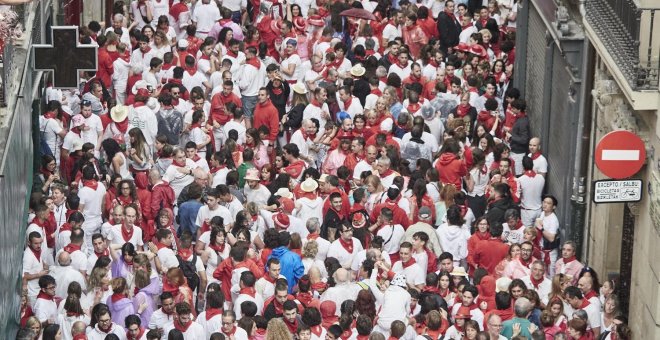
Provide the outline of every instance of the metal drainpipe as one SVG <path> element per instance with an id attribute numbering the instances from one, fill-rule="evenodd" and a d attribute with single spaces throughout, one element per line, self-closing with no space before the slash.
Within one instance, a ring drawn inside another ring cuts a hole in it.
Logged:
<path id="1" fill-rule="evenodd" d="M 590 96 L 590 90 L 586 81 L 592 77 L 588 74 L 592 69 L 589 65 L 591 55 L 590 50 L 590 41 L 585 37 L 583 45 L 583 51 L 581 85 L 576 138 L 576 150 L 574 170 L 574 183 L 575 181 L 573 196 L 576 198 L 573 203 L 575 209 L 573 215 L 575 228 L 574 233 L 583 235 L 577 235 L 583 244 L 578 251 L 579 254 L 583 248 L 588 255 L 588 241 L 590 233 L 590 226 L 586 218 L 585 213 L 588 200 L 588 191 L 589 191 L 586 173 L 588 168 L 583 166 L 583 160 L 588 158 L 589 152 L 588 151 L 591 127 L 585 127 L 585 116 L 590 113 L 585 112 L 587 108 L 587 100 Z"/>

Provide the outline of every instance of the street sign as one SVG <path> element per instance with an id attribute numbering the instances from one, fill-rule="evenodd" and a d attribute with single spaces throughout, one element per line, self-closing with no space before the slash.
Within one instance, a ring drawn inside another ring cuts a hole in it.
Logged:
<path id="1" fill-rule="evenodd" d="M 96 71 L 98 62 L 97 57 L 97 46 L 91 45 L 81 45 L 78 39 L 79 35 L 77 26 L 53 26 L 50 33 L 51 37 L 52 45 L 35 44 L 33 47 L 34 58 L 33 59 L 33 70 L 53 71 L 53 87 L 73 89 L 78 88 L 80 79 L 79 71 Z"/>
<path id="2" fill-rule="evenodd" d="M 600 171 L 607 176 L 616 179 L 622 179 L 627 178 L 635 174 L 640 170 L 644 163 L 646 158 L 646 154 L 644 142 L 640 138 L 640 137 L 629 131 L 614 131 L 605 135 L 597 145 L 595 153 L 595 162 Z"/>
<path id="3" fill-rule="evenodd" d="M 602 180 L 600 181 L 595 181 L 593 188 L 593 199 L 594 203 L 611 203 L 634 202 L 638 202 L 642 200 L 643 184 L 642 180 Z"/>

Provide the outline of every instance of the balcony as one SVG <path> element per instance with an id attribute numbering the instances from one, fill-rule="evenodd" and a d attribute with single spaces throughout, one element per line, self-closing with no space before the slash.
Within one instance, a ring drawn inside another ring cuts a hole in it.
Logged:
<path id="1" fill-rule="evenodd" d="M 616 70 L 611 70 L 620 75 L 627 84 L 621 84 L 633 91 L 643 92 L 648 91 L 658 91 L 660 75 L 660 59 L 659 55 L 660 43 L 660 6 L 646 7 L 638 5 L 639 0 L 585 0 L 585 23 L 588 31 L 592 30 L 592 38 L 596 37 L 603 44 L 605 54 L 615 63 Z"/>

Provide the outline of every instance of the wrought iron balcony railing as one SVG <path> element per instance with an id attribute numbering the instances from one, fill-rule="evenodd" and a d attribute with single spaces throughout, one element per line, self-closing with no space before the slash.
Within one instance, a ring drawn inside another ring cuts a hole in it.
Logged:
<path id="1" fill-rule="evenodd" d="M 593 28 L 633 90 L 638 91 L 659 90 L 660 62 L 660 7 L 652 8 L 644 8 L 637 5 L 635 0 L 587 0 L 585 4 L 585 17 L 589 25 Z"/>

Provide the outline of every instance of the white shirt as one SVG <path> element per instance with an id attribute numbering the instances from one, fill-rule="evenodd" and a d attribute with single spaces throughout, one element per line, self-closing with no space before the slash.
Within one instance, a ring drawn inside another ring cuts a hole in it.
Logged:
<path id="1" fill-rule="evenodd" d="M 399 224 L 394 225 L 388 225 L 381 227 L 377 234 L 383 238 L 383 252 L 390 254 L 398 253 L 400 244 L 405 232 L 404 228 Z"/>
<path id="2" fill-rule="evenodd" d="M 424 141 L 424 145 L 429 146 L 431 150 L 433 153 L 437 153 L 439 150 L 438 140 L 431 134 L 427 132 L 423 132 L 421 138 L 422 141 Z M 412 137 L 410 132 L 404 134 L 401 140 L 401 145 L 403 145 L 409 142 Z"/>
<path id="3" fill-rule="evenodd" d="M 529 275 L 521 278 L 521 279 L 525 284 L 527 288 L 536 291 L 542 303 L 546 305 L 549 301 L 549 294 L 551 293 L 552 285 L 552 281 L 546 277 L 544 277 L 541 283 L 538 288 L 535 288 L 531 281 L 531 277 Z"/>
<path id="4" fill-rule="evenodd" d="M 400 26 L 395 26 L 389 23 L 388 23 L 383 30 L 382 34 L 383 40 L 391 41 L 402 36 L 402 34 Z"/>
<path id="5" fill-rule="evenodd" d="M 217 6 L 213 0 L 209 4 L 205 4 L 201 2 L 199 2 L 195 5 L 191 19 L 192 21 L 196 23 L 197 28 L 197 32 L 208 33 L 216 22 L 221 18 L 219 10 Z"/>
<path id="6" fill-rule="evenodd" d="M 331 243 L 325 239 L 318 236 L 315 240 L 318 246 L 318 251 L 316 257 L 317 260 L 324 261 L 327 257 L 327 256 Z M 303 238 L 303 248 L 308 241 L 309 243 L 309 238 Z"/>
<path id="7" fill-rule="evenodd" d="M 203 225 L 206 220 L 210 221 L 213 217 L 218 216 L 222 217 L 224 223 L 226 227 L 232 224 L 234 221 L 229 210 L 223 206 L 219 205 L 212 211 L 207 205 L 203 205 L 198 211 L 195 224 L 199 227 Z"/>
<path id="8" fill-rule="evenodd" d="M 57 305 L 54 300 L 49 300 L 38 298 L 35 303 L 34 308 L 34 313 L 41 323 L 45 322 L 49 320 L 57 320 Z"/>
<path id="9" fill-rule="evenodd" d="M 292 75 L 290 76 L 283 72 L 281 73 L 285 81 L 293 81 L 302 80 L 304 75 L 302 67 L 301 68 L 302 60 L 298 54 L 293 54 L 281 61 L 281 69 L 288 69 L 290 65 L 295 65 L 294 71 Z"/>
<path id="10" fill-rule="evenodd" d="M 241 145 L 245 143 L 245 137 L 246 129 L 244 123 L 240 122 L 241 123 L 231 120 L 225 124 L 222 128 L 223 132 L 222 141 L 224 145 L 228 137 L 229 131 L 234 130 L 238 133 L 238 137 L 237 144 Z"/>
<path id="11" fill-rule="evenodd" d="M 192 322 L 188 328 L 183 334 L 184 340 L 191 340 L 206 339 L 206 332 L 202 326 L 198 323 L 196 321 L 192 321 Z M 169 331 L 175 328 L 173 322 L 169 322 L 163 326 L 164 334 L 164 338 L 162 339 L 167 339 L 167 335 Z"/>
<path id="12" fill-rule="evenodd" d="M 204 339 L 210 338 L 211 334 L 219 331 L 222 325 L 222 313 L 215 315 L 211 319 L 207 320 L 206 315 L 207 311 L 202 311 L 196 319 L 196 322 L 201 325 L 205 332 L 206 336 Z M 239 315 L 241 314 L 236 314 Z"/>
<path id="13" fill-rule="evenodd" d="M 112 244 L 117 245 L 123 245 L 126 243 L 132 243 L 135 247 L 135 249 L 141 249 L 143 245 L 142 234 L 142 230 L 140 227 L 133 225 L 133 233 L 129 240 L 124 240 L 122 233 L 122 224 L 117 224 L 119 225 L 115 225 L 111 228 L 107 238 Z"/>
<path id="14" fill-rule="evenodd" d="M 539 156 L 539 157 L 533 160 L 533 170 L 537 173 L 542 174 L 546 174 L 548 171 L 548 163 L 546 158 L 542 155 Z M 529 157 L 533 156 L 531 155 L 533 154 L 528 154 Z"/>
<path id="15" fill-rule="evenodd" d="M 80 199 L 80 204 L 85 206 L 82 210 L 83 214 L 85 218 L 84 227 L 94 220 L 100 220 L 104 197 L 106 193 L 106 189 L 104 185 L 99 181 L 96 190 L 94 190 L 91 188 L 84 186 L 80 189 L 78 195 Z M 100 221 L 98 224 L 101 225 Z"/>
<path id="16" fill-rule="evenodd" d="M 405 79 L 410 76 L 411 70 L 411 62 L 409 61 L 407 66 L 404 68 L 399 67 L 399 65 L 395 63 L 391 65 L 388 71 L 388 75 L 392 73 L 396 73 L 401 79 Z"/>
<path id="17" fill-rule="evenodd" d="M 337 103 L 339 104 L 340 110 L 345 111 L 350 115 L 351 119 L 352 119 L 358 114 L 362 114 L 364 110 L 359 99 L 353 96 L 349 107 L 345 107 L 345 106 L 344 102 L 338 99 Z"/>
<path id="18" fill-rule="evenodd" d="M 343 247 L 338 239 L 331 243 L 327 256 L 336 258 L 343 267 L 347 269 L 350 269 L 354 256 L 358 253 L 363 250 L 363 248 L 359 240 L 353 237 L 353 251 L 354 252 L 350 253 Z"/>
<path id="19" fill-rule="evenodd" d="M 265 86 L 266 74 L 266 65 L 261 61 L 259 69 L 258 69 L 251 65 L 246 62 L 246 63 L 241 66 L 239 79 L 238 86 L 241 91 L 241 96 L 257 96 L 259 88 Z"/>
<path id="20" fill-rule="evenodd" d="M 231 171 L 226 167 L 219 170 L 214 174 L 213 175 L 212 187 L 216 187 L 218 185 L 222 184 L 226 184 L 226 178 L 227 174 Z"/>
<path id="21" fill-rule="evenodd" d="M 41 258 L 36 258 L 32 250 L 28 247 L 24 250 L 23 261 L 23 273 L 36 274 L 43 270 L 44 270 L 43 261 Z M 29 296 L 36 296 L 39 292 L 38 278 L 27 281 L 28 293 Z M 45 248 L 42 248 L 42 256 L 45 251 Z"/>
<path id="22" fill-rule="evenodd" d="M 425 284 L 425 267 L 424 269 L 417 263 L 412 264 L 406 268 L 403 267 L 402 261 L 397 261 L 392 267 L 392 271 L 396 273 L 401 273 L 405 274 L 406 278 L 406 282 L 410 285 L 416 285 Z"/>
<path id="23" fill-rule="evenodd" d="M 160 260 L 162 268 L 163 268 L 163 272 L 167 272 L 168 269 L 177 267 L 179 266 L 179 262 L 173 250 L 167 247 L 162 247 L 164 248 L 159 249 L 157 253 L 158 259 Z"/>
<path id="24" fill-rule="evenodd" d="M 83 292 L 87 290 L 86 281 L 85 277 L 79 271 L 75 269 L 70 266 L 60 267 L 62 266 L 51 266 L 49 274 L 56 280 L 57 284 L 55 294 L 58 298 L 65 299 L 67 296 L 67 292 L 69 284 L 73 282 L 78 282 L 81 287 Z"/>
<path id="25" fill-rule="evenodd" d="M 178 197 L 182 189 L 194 181 L 194 176 L 187 173 L 182 173 L 177 170 L 178 167 L 174 165 L 170 165 L 163 176 L 163 180 L 168 182 L 172 188 L 175 193 L 175 197 Z M 193 169 L 197 167 L 195 163 L 191 160 L 186 158 L 186 167 Z"/>
<path id="26" fill-rule="evenodd" d="M 255 202 L 259 206 L 265 206 L 268 199 L 271 195 L 270 191 L 268 190 L 266 186 L 259 184 L 258 189 L 251 189 L 246 182 L 244 189 L 245 199 L 246 197 L 246 202 Z"/>
<path id="27" fill-rule="evenodd" d="M 240 316 L 242 311 L 241 307 L 241 303 L 247 301 L 251 301 L 255 303 L 257 307 L 257 315 L 262 315 L 262 309 L 264 305 L 264 300 L 259 293 L 255 293 L 255 297 L 245 294 L 239 294 L 237 298 L 234 300 L 234 304 L 233 309 L 237 316 Z"/>
<path id="28" fill-rule="evenodd" d="M 503 230 L 502 239 L 507 243 L 513 244 L 515 243 L 520 244 L 523 242 L 524 236 L 524 226 L 516 230 L 511 230 L 508 224 L 509 223 L 503 223 Z"/>
<path id="29" fill-rule="evenodd" d="M 103 126 L 100 117 L 94 114 L 91 114 L 90 117 L 85 118 L 85 124 L 89 129 L 81 131 L 81 137 L 84 143 L 88 142 L 93 144 L 97 148 L 98 138 L 103 132 Z"/>
<path id="30" fill-rule="evenodd" d="M 88 340 L 103 340 L 106 338 L 107 334 L 99 330 L 99 326 L 98 324 L 93 328 L 87 327 L 87 336 Z M 126 334 L 126 330 L 121 326 L 113 322 L 111 328 L 110 333 L 117 335 L 120 340 L 127 340 Z"/>
<path id="31" fill-rule="evenodd" d="M 538 174 L 533 177 L 528 176 L 527 174 L 524 174 L 517 178 L 518 184 L 518 191 L 520 196 L 521 208 L 531 210 L 540 210 L 542 206 L 542 200 L 543 190 L 545 183 L 545 178 Z"/>
<path id="32" fill-rule="evenodd" d="M 171 324 L 174 318 L 174 312 L 171 316 L 163 312 L 162 308 L 155 310 L 152 315 L 147 328 L 152 329 L 163 328 L 163 325 L 170 323 Z"/>

